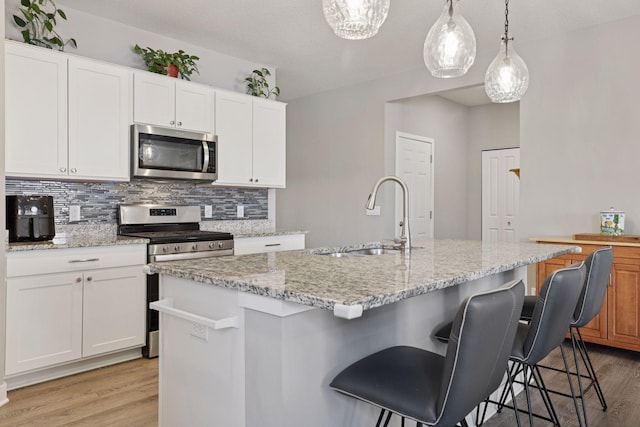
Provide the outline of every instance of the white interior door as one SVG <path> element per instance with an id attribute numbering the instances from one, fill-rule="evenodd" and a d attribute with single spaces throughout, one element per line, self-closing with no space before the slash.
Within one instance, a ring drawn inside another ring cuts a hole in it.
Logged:
<path id="1" fill-rule="evenodd" d="M 482 240 L 514 242 L 518 241 L 519 236 L 517 227 L 519 207 L 519 177 L 510 169 L 520 169 L 520 156 L 519 147 L 510 149 L 482 151 Z"/>
<path id="2" fill-rule="evenodd" d="M 409 224 L 411 236 L 432 238 L 434 233 L 433 228 L 433 193 L 433 148 L 434 140 L 432 139 L 400 132 L 396 132 L 396 175 L 407 183 L 409 190 Z M 402 219 L 402 192 L 399 186 L 396 190 L 396 210 L 395 221 L 396 235 L 400 235 L 400 223 Z"/>

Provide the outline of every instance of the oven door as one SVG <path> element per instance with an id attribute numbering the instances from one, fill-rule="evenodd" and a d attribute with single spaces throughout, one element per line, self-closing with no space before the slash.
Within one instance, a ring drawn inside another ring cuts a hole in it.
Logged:
<path id="1" fill-rule="evenodd" d="M 138 124 L 132 126 L 132 176 L 179 179 L 214 181 L 217 177 L 217 161 L 216 148 L 217 138 L 212 134 L 185 131 Z"/>

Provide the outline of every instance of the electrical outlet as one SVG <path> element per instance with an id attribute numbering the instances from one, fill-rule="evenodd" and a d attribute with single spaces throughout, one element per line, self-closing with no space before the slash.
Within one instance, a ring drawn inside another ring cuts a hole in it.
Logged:
<path id="1" fill-rule="evenodd" d="M 380 216 L 381 214 L 381 209 L 379 205 L 375 205 L 373 210 L 366 209 L 366 215 L 371 216 Z"/>
<path id="2" fill-rule="evenodd" d="M 69 208 L 69 221 L 71 222 L 75 222 L 80 221 L 81 217 L 80 205 L 70 205 Z"/>
<path id="3" fill-rule="evenodd" d="M 237 218 L 243 218 L 244 216 L 244 206 L 242 205 L 237 205 Z"/>
<path id="4" fill-rule="evenodd" d="M 205 205 L 204 210 L 204 217 L 207 218 L 212 218 L 212 205 Z"/>
<path id="5" fill-rule="evenodd" d="M 205 325 L 194 322 L 193 321 L 190 335 L 208 342 L 208 327 Z"/>

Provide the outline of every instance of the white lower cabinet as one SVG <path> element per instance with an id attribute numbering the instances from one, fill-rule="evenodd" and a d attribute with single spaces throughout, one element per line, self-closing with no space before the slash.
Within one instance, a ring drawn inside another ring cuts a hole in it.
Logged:
<path id="1" fill-rule="evenodd" d="M 305 247 L 305 234 L 290 234 L 288 235 L 267 236 L 253 237 L 242 237 L 234 239 L 234 255 L 240 255 L 281 251 L 304 249 Z"/>
<path id="2" fill-rule="evenodd" d="M 7 253 L 7 260 L 6 375 L 13 375 L 74 361 L 93 356 L 141 346 L 145 344 L 146 277 L 142 269 L 146 261 L 146 245 L 124 245 L 93 248 L 42 250 Z"/>

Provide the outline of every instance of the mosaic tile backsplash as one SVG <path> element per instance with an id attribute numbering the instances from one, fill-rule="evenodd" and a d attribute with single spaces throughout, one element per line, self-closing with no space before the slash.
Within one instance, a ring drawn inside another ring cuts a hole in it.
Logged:
<path id="1" fill-rule="evenodd" d="M 55 219 L 56 226 L 69 224 L 69 205 L 81 205 L 81 220 L 71 224 L 117 224 L 117 208 L 119 204 L 142 203 L 155 203 L 181 205 L 200 205 L 203 221 L 216 220 L 268 219 L 268 189 L 212 187 L 208 185 L 182 181 L 157 181 L 146 179 L 133 179 L 129 182 L 97 182 L 93 183 L 39 180 L 27 180 L 6 178 L 6 195 L 52 195 L 54 199 Z M 204 218 L 204 205 L 213 205 L 213 218 Z M 245 218 L 240 219 L 236 218 L 236 205 L 244 205 Z"/>

